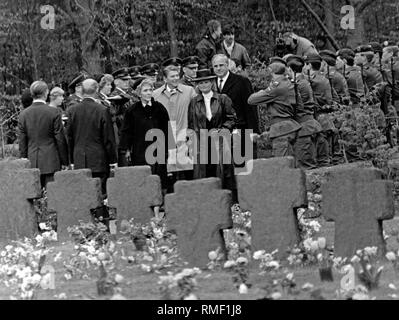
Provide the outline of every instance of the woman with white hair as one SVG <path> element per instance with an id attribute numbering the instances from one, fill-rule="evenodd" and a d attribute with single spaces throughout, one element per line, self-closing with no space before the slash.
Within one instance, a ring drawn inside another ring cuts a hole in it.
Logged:
<path id="1" fill-rule="evenodd" d="M 167 111 L 163 105 L 152 98 L 154 87 L 154 82 L 150 79 L 143 79 L 138 85 L 136 91 L 141 100 L 130 107 L 126 111 L 121 132 L 121 139 L 119 149 L 125 160 L 124 165 L 142 166 L 147 165 L 151 167 L 152 173 L 160 176 L 163 188 L 165 189 L 167 176 L 166 165 L 168 149 L 169 116 Z M 150 131 L 157 134 L 156 139 L 157 146 L 160 146 L 155 153 L 150 151 L 148 155 L 146 153 L 148 149 L 156 141 L 147 141 L 146 136 Z"/>

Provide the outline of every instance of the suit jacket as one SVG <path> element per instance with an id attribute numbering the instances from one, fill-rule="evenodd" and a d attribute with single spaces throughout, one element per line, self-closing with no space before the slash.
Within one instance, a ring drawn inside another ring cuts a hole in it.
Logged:
<path id="1" fill-rule="evenodd" d="M 91 169 L 93 173 L 105 173 L 109 171 L 109 164 L 116 163 L 117 159 L 115 139 L 111 115 L 109 109 L 89 98 L 85 98 L 81 103 L 73 106 L 68 111 L 68 115 L 69 119 L 67 127 L 67 132 L 70 154 L 70 158 L 76 169 L 81 169 L 86 168 Z"/>
<path id="2" fill-rule="evenodd" d="M 224 85 L 221 93 L 226 95 L 232 100 L 233 104 L 237 117 L 237 125 L 238 129 L 252 129 L 255 133 L 259 133 L 259 123 L 258 114 L 256 106 L 249 105 L 248 100 L 249 96 L 253 93 L 253 88 L 248 78 L 243 77 L 239 75 L 234 74 L 230 72 L 230 73 Z"/>
<path id="3" fill-rule="evenodd" d="M 18 126 L 19 130 L 19 143 L 20 157 L 30 159 L 32 168 L 39 168 L 42 174 L 51 174 L 61 169 L 61 165 L 68 165 L 68 153 L 67 146 L 62 124 L 61 113 L 55 108 L 49 107 L 46 103 L 36 102 L 26 109 L 20 114 Z"/>

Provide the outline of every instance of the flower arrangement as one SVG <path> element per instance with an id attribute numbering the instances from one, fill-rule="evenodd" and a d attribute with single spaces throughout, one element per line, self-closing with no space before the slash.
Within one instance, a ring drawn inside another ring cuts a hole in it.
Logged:
<path id="1" fill-rule="evenodd" d="M 194 292 L 197 287 L 197 283 L 196 276 L 201 275 L 201 270 L 197 268 L 191 269 L 183 269 L 181 272 L 174 274 L 171 272 L 164 276 L 160 276 L 158 284 L 161 285 L 159 289 L 161 293 L 163 300 L 196 300 L 198 299 L 194 293 Z"/>
<path id="2" fill-rule="evenodd" d="M 397 275 L 399 272 L 399 251 L 395 252 L 391 251 L 386 254 L 386 259 L 390 262 L 391 262 L 395 272 Z"/>
<path id="3" fill-rule="evenodd" d="M 226 261 L 223 267 L 223 268 L 232 272 L 233 272 L 233 282 L 236 287 L 239 291 L 240 294 L 247 294 L 248 290 L 251 286 L 248 281 L 249 281 L 249 274 L 248 259 L 245 257 L 239 257 L 235 260 L 230 260 Z"/>
<path id="4" fill-rule="evenodd" d="M 25 239 L 23 242 L 15 240 L 14 245 L 7 245 L 4 250 L 0 252 L 0 277 L 6 287 L 14 288 L 17 293 L 9 298 L 11 299 L 17 299 L 30 300 L 35 298 L 35 292 L 39 289 L 53 289 L 54 274 L 51 274 L 50 268 L 44 268 L 46 260 L 52 250 L 46 246 L 57 238 L 54 231 L 49 232 L 45 232 L 41 235 L 36 236 L 35 243 L 30 239 Z"/>
<path id="5" fill-rule="evenodd" d="M 376 290 L 379 286 L 379 282 L 384 266 L 377 267 L 378 259 L 377 255 L 378 247 L 367 247 L 362 250 L 358 250 L 355 255 L 351 260 L 352 265 L 354 266 L 357 271 L 357 276 L 360 282 L 369 290 Z"/>

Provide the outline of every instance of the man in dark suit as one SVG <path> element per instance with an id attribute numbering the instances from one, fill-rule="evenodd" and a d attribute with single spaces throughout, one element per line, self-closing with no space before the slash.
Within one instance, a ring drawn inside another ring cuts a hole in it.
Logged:
<path id="1" fill-rule="evenodd" d="M 234 109 L 235 109 L 237 117 L 237 128 L 240 132 L 241 136 L 241 148 L 242 154 L 245 149 L 245 129 L 253 130 L 253 133 L 258 134 L 259 132 L 259 122 L 257 108 L 253 106 L 251 108 L 248 104 L 248 98 L 253 92 L 253 88 L 248 78 L 230 72 L 228 67 L 229 63 L 228 57 L 223 54 L 216 54 L 212 60 L 212 64 L 214 72 L 217 76 L 216 82 L 217 88 L 219 93 L 225 94 L 232 100 Z"/>
<path id="2" fill-rule="evenodd" d="M 117 159 L 115 139 L 111 115 L 108 108 L 97 102 L 96 98 L 99 85 L 94 79 L 87 79 L 82 84 L 83 99 L 81 103 L 73 106 L 68 110 L 68 116 L 69 120 L 66 128 L 69 146 L 70 158 L 74 169 L 80 169 L 87 168 L 92 170 L 92 175 L 101 179 L 102 185 L 102 191 L 105 196 L 106 192 L 106 181 L 109 176 L 111 167 L 116 165 Z"/>
<path id="3" fill-rule="evenodd" d="M 19 141 L 20 157 L 30 159 L 32 168 L 39 168 L 41 175 L 41 185 L 44 189 L 49 181 L 53 181 L 54 173 L 68 166 L 68 153 L 66 141 L 63 131 L 63 126 L 61 116 L 57 109 L 49 107 L 46 102 L 49 91 L 47 84 L 42 81 L 36 81 L 31 85 L 30 89 L 33 100 L 32 105 L 20 114 L 18 126 L 19 130 Z"/>

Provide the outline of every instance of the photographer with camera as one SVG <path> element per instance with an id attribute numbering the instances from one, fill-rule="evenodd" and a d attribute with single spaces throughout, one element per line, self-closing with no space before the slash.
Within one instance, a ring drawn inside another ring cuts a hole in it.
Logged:
<path id="1" fill-rule="evenodd" d="M 308 56 L 314 54 L 318 54 L 318 52 L 315 46 L 312 42 L 305 38 L 299 36 L 292 32 L 288 32 L 283 34 L 282 38 L 284 41 L 287 51 L 295 55 L 303 57 Z M 281 43 L 282 45 L 282 40 L 278 39 Z"/>

